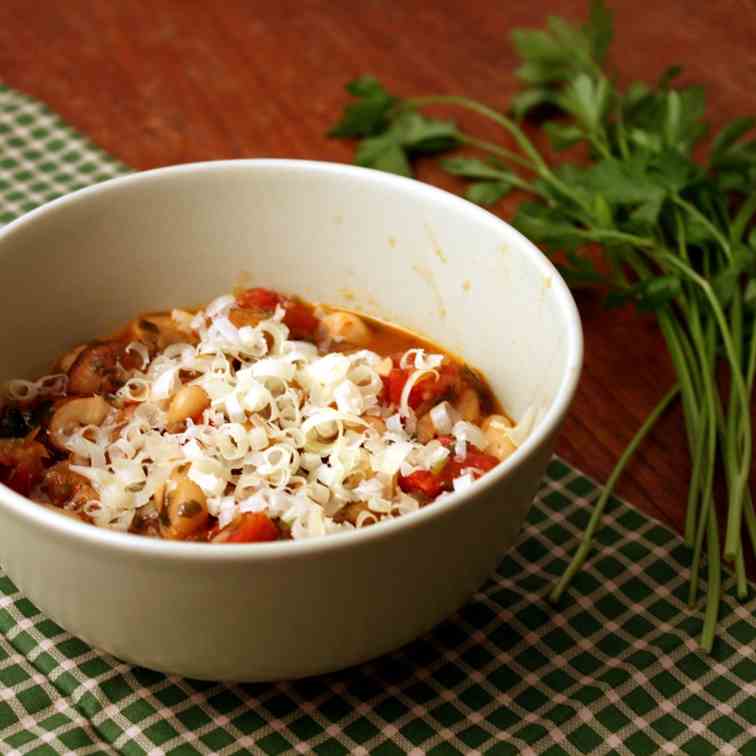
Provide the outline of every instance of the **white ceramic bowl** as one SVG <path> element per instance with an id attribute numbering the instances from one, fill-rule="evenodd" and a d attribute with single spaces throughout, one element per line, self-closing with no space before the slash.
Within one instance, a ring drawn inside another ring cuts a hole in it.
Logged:
<path id="1" fill-rule="evenodd" d="M 9 576 L 37 606 L 70 632 L 122 659 L 167 672 L 204 679 L 256 681 L 300 677 L 339 669 L 387 652 L 419 636 L 460 607 L 485 580 L 515 541 L 552 451 L 555 435 L 572 397 L 579 376 L 582 354 L 581 328 L 574 301 L 556 270 L 530 242 L 495 216 L 455 196 L 419 182 L 350 166 L 283 160 L 250 160 L 184 165 L 132 175 L 81 190 L 30 213 L 0 231 L 0 356 L 0 379 L 44 374 L 53 358 L 76 343 L 103 335 L 141 311 L 202 304 L 229 290 L 247 273 L 250 281 L 315 300 L 362 310 L 422 333 L 481 368 L 509 413 L 518 419 L 531 404 L 543 410 L 540 422 L 519 451 L 467 491 L 394 521 L 354 532 L 297 542 L 215 546 L 160 541 L 106 531 L 70 520 L 33 504 L 0 485 L 0 557 Z"/>

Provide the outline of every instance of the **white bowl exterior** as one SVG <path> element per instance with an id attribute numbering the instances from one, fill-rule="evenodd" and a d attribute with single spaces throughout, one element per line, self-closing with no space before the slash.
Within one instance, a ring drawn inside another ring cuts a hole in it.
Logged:
<path id="1" fill-rule="evenodd" d="M 201 304 L 231 288 L 247 272 L 251 282 L 375 314 L 428 336 L 483 370 L 505 407 L 518 419 L 531 404 L 543 412 L 539 426 L 518 453 L 466 493 L 393 522 L 357 533 L 301 542 L 218 548 L 158 542 L 99 531 L 32 506 L 0 485 L 0 554 L 9 575 L 38 606 L 71 632 L 123 659 L 168 672 L 209 679 L 261 680 L 294 677 L 334 670 L 390 650 L 418 636 L 459 607 L 484 580 L 516 538 L 552 451 L 554 435 L 573 393 L 582 358 L 580 326 L 572 298 L 555 270 L 529 242 L 501 220 L 461 199 L 417 182 L 346 166 L 276 160 L 223 162 L 162 169 L 86 189 L 34 212 L 0 232 L 0 273 L 3 283 L 0 379 L 44 373 L 52 356 L 81 341 L 106 333 L 138 312 Z"/>

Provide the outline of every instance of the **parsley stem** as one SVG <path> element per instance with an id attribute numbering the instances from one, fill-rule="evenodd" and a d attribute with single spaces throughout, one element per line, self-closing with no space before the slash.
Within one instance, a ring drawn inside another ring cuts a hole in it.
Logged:
<path id="1" fill-rule="evenodd" d="M 688 492 L 688 502 L 686 510 L 685 541 L 692 546 L 695 538 L 695 517 L 697 509 L 697 497 L 701 476 L 701 464 L 703 459 L 704 435 L 701 431 L 699 414 L 696 405 L 696 392 L 693 387 L 693 381 L 690 370 L 694 367 L 694 361 L 687 358 L 682 343 L 686 337 L 679 326 L 675 326 L 673 318 L 666 307 L 658 312 L 658 321 L 666 342 L 680 384 L 682 401 L 692 465 L 691 479 Z"/>
<path id="2" fill-rule="evenodd" d="M 680 393 L 691 469 L 684 532 L 692 553 L 689 600 L 695 602 L 700 584 L 706 581 L 706 603 L 701 634 L 702 648 L 712 650 L 721 594 L 723 558 L 733 563 L 738 597 L 747 595 L 746 549 L 756 555 L 756 507 L 748 487 L 754 451 L 752 404 L 756 374 L 756 308 L 752 309 L 756 272 L 752 265 L 756 217 L 756 185 L 753 181 L 752 141 L 745 139 L 755 119 L 739 119 L 720 131 L 706 167 L 697 163 L 695 149 L 706 130 L 700 91 L 671 84 L 676 70 L 667 71 L 654 86 L 637 83 L 621 90 L 604 62 L 612 23 L 597 0 L 586 25 L 578 29 L 562 19 L 550 19 L 545 30 L 519 30 L 515 36 L 517 52 L 525 64 L 517 73 L 526 86 L 511 104 L 523 116 L 543 103 L 555 109 L 536 139 L 507 111 L 464 96 L 442 95 L 403 100 L 389 95 L 376 80 L 365 78 L 351 84 L 348 91 L 362 96 L 357 108 L 346 109 L 341 132 L 371 138 L 392 126 L 385 107 L 442 105 L 462 108 L 490 120 L 504 130 L 498 145 L 458 131 L 453 124 L 428 120 L 430 139 L 400 143 L 401 155 L 449 149 L 434 136 L 454 131 L 452 142 L 479 149 L 501 163 L 501 170 L 456 171 L 470 180 L 501 181 L 530 192 L 536 200 L 520 204 L 514 223 L 548 253 L 564 252 L 566 262 L 560 266 L 571 286 L 606 286 L 607 304 L 634 300 L 638 308 L 655 312 L 678 382 L 649 415 L 618 460 L 596 504 L 583 537 L 567 569 L 549 596 L 558 601 L 590 553 L 592 541 L 616 482 L 643 439 L 676 393 Z M 566 158 L 554 164 L 537 147 L 544 133 L 556 145 L 580 144 L 585 150 L 581 159 Z M 715 498 L 715 482 L 720 466 L 726 486 L 726 525 L 721 528 Z M 591 244 L 601 246 L 602 264 L 580 254 Z M 729 385 L 720 385 L 718 368 L 728 370 Z"/>
<path id="3" fill-rule="evenodd" d="M 741 546 L 738 550 L 735 561 L 736 587 L 736 592 L 738 597 L 741 601 L 748 596 L 748 591 L 747 580 L 745 572 L 745 564 L 743 554 L 742 542 Z"/>
<path id="4" fill-rule="evenodd" d="M 549 168 L 539 152 L 521 128 L 511 119 L 492 108 L 475 100 L 466 97 L 453 95 L 440 95 L 411 98 L 405 101 L 411 107 L 422 107 L 435 104 L 444 105 L 454 105 L 471 111 L 490 119 L 508 131 L 522 151 L 530 160 L 529 168 L 546 181 L 566 197 L 570 198 L 581 207 L 584 212 L 590 215 L 591 208 L 579 197 Z"/>
<path id="5" fill-rule="evenodd" d="M 743 235 L 756 209 L 756 190 L 744 201 L 731 225 L 731 237 L 733 242 L 739 241 Z"/>
<path id="6" fill-rule="evenodd" d="M 750 407 L 749 398 L 730 331 L 719 302 L 709 283 L 688 266 L 669 253 L 663 252 L 660 257 L 697 284 L 701 289 L 709 302 L 720 331 L 731 370 L 732 382 L 741 405 L 740 410 L 741 435 L 743 440 L 742 457 L 744 461 L 738 475 L 735 486 L 730 490 L 724 557 L 730 561 L 735 558 L 742 520 L 742 508 L 751 463 L 752 443 L 750 424 Z"/>
<path id="7" fill-rule="evenodd" d="M 728 404 L 727 419 L 724 437 L 724 457 L 725 469 L 728 476 L 728 486 L 732 486 L 737 479 L 737 467 L 739 428 L 741 422 L 737 406 L 735 391 L 731 391 Z M 730 325 L 733 336 L 736 357 L 739 371 L 743 367 L 743 310 L 742 295 L 738 286 L 733 295 L 730 311 Z"/>
<path id="8" fill-rule="evenodd" d="M 710 653 L 713 647 L 721 596 L 721 580 L 720 547 L 717 521 L 713 509 L 709 509 L 709 536 L 707 540 L 708 550 L 707 560 L 708 564 L 708 575 L 707 600 L 703 628 L 700 641 L 701 646 L 705 652 Z"/>
<path id="9" fill-rule="evenodd" d="M 671 194 L 671 200 L 683 209 L 692 217 L 699 221 L 702 225 L 706 227 L 722 248 L 728 259 L 732 259 L 732 251 L 729 243 L 726 238 L 716 226 L 702 213 L 696 207 L 685 200 L 677 194 Z"/>
<path id="10" fill-rule="evenodd" d="M 510 133 L 520 148 L 530 159 L 539 172 L 545 175 L 552 175 L 550 170 L 543 159 L 530 140 L 515 122 L 494 109 L 484 104 L 463 96 L 451 95 L 438 95 L 412 98 L 406 101 L 412 106 L 419 107 L 437 104 L 455 105 L 482 115 L 497 123 Z"/>
<path id="11" fill-rule="evenodd" d="M 679 384 L 675 384 L 660 401 L 647 417 L 626 448 L 614 467 L 600 496 L 595 505 L 588 525 L 584 533 L 579 547 L 569 565 L 557 584 L 550 593 L 549 598 L 552 602 L 558 602 L 569 585 L 576 573 L 580 570 L 590 551 L 594 534 L 602 516 L 607 503 L 619 478 L 638 447 L 680 390 Z"/>
<path id="12" fill-rule="evenodd" d="M 749 394 L 752 392 L 756 375 L 756 311 L 755 309 L 752 323 L 750 351 L 746 373 L 746 379 L 747 389 Z"/>
<path id="13" fill-rule="evenodd" d="M 474 147 L 489 153 L 506 159 L 532 171 L 532 164 L 527 160 L 516 153 L 493 143 L 472 136 L 465 133 L 460 133 L 459 137 L 461 142 L 469 146 Z M 535 186 L 530 189 L 536 194 Z"/>
<path id="14" fill-rule="evenodd" d="M 744 506 L 745 514 L 746 528 L 750 537 L 753 554 L 756 556 L 756 513 L 754 510 L 753 502 L 749 491 L 747 492 L 746 499 Z"/>
<path id="15" fill-rule="evenodd" d="M 583 230 L 576 229 L 571 232 L 575 235 L 590 241 L 602 242 L 625 243 L 633 245 L 637 247 L 650 249 L 656 246 L 654 240 L 610 229 L 602 229 L 591 228 Z"/>
<path id="16" fill-rule="evenodd" d="M 701 374 L 704 384 L 703 392 L 705 404 L 702 416 L 705 425 L 701 430 L 701 436 L 705 438 L 705 457 L 702 458 L 703 472 L 700 489 L 701 495 L 700 517 L 695 539 L 689 591 L 689 605 L 694 604 L 698 588 L 699 567 L 706 533 L 710 530 L 710 516 L 713 511 L 713 488 L 716 457 L 717 432 L 716 391 L 713 384 L 713 375 L 716 363 L 715 342 L 714 338 L 707 338 L 699 331 L 696 336 L 698 340 Z M 716 334 L 712 330 L 711 337 Z"/>

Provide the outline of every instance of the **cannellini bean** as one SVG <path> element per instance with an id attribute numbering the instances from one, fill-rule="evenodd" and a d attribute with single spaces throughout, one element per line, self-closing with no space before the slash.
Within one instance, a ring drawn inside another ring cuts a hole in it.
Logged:
<path id="1" fill-rule="evenodd" d="M 363 512 L 368 512 L 369 510 L 367 503 L 358 501 L 344 505 L 338 512 L 336 512 L 333 518 L 335 522 L 339 523 L 348 522 L 355 526 L 358 516 Z"/>
<path id="2" fill-rule="evenodd" d="M 425 444 L 432 440 L 436 434 L 436 430 L 429 411 L 420 417 L 416 425 L 416 437 L 419 442 Z"/>
<path id="3" fill-rule="evenodd" d="M 182 472 L 174 472 L 171 478 L 174 485 L 155 493 L 153 501 L 158 509 L 161 534 L 164 538 L 179 540 L 186 539 L 204 527 L 208 520 L 208 514 L 206 498 L 202 489 Z"/>
<path id="4" fill-rule="evenodd" d="M 184 421 L 188 418 L 200 415 L 206 408 L 210 406 L 210 400 L 205 390 L 195 384 L 189 384 L 181 387 L 172 398 L 169 405 L 167 413 L 167 422 L 169 426 L 174 426 Z"/>
<path id="5" fill-rule="evenodd" d="M 51 442 L 59 449 L 65 450 L 65 439 L 77 426 L 100 425 L 104 420 L 108 413 L 110 406 L 101 395 L 92 397 L 72 399 L 59 406 L 51 418 L 48 431 Z"/>
<path id="6" fill-rule="evenodd" d="M 320 328 L 323 333 L 337 343 L 346 342 L 353 345 L 365 347 L 369 345 L 372 339 L 370 329 L 360 317 L 354 314 L 340 311 L 328 314 L 321 320 Z"/>
<path id="7" fill-rule="evenodd" d="M 386 430 L 386 425 L 384 420 L 380 417 L 368 415 L 364 415 L 362 419 L 374 430 L 378 433 L 382 435 Z"/>
<path id="8" fill-rule="evenodd" d="M 481 428 L 486 439 L 486 445 L 484 451 L 495 456 L 500 460 L 504 460 L 516 450 L 516 447 L 510 439 L 506 431 L 514 426 L 506 416 L 493 414 L 487 417 L 482 423 Z"/>
<path id="9" fill-rule="evenodd" d="M 462 420 L 476 424 L 479 422 L 481 413 L 480 410 L 480 400 L 477 391 L 471 388 L 465 388 L 460 394 L 455 403 L 455 408 L 459 413 Z"/>
<path id="10" fill-rule="evenodd" d="M 358 458 L 355 465 L 350 473 L 345 478 L 343 483 L 346 488 L 353 489 L 363 481 L 372 476 L 372 472 L 370 462 L 370 456 L 366 450 L 362 449 L 358 452 Z"/>

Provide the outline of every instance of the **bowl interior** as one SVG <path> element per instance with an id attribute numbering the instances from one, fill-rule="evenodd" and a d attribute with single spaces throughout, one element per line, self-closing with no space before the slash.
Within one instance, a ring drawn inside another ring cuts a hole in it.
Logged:
<path id="1" fill-rule="evenodd" d="M 482 369 L 504 406 L 517 419 L 531 404 L 545 411 L 576 377 L 580 360 L 580 330 L 571 296 L 551 265 L 521 235 L 492 215 L 456 197 L 415 181 L 346 166 L 290 161 L 231 161 L 163 169 L 122 179 L 76 193 L 28 215 L 0 233 L 0 278 L 3 282 L 0 380 L 45 373 L 52 359 L 73 345 L 104 335 L 139 312 L 200 305 L 240 283 L 269 286 L 314 300 L 361 310 L 423 334 Z"/>

